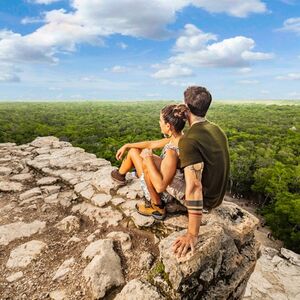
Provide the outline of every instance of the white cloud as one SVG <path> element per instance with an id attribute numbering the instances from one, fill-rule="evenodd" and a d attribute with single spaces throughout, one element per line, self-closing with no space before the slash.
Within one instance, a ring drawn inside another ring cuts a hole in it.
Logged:
<path id="1" fill-rule="evenodd" d="M 296 97 L 300 98 L 300 92 L 291 92 L 287 94 L 289 95 L 288 96 L 292 97 Z"/>
<path id="2" fill-rule="evenodd" d="M 272 59 L 275 55 L 271 53 L 254 52 L 255 43 L 253 39 L 241 36 L 225 39 L 219 42 L 217 40 L 217 36 L 211 33 L 205 33 L 195 26 L 191 24 L 186 24 L 181 36 L 177 38 L 175 45 L 173 49 L 175 54 L 169 58 L 166 65 L 155 64 L 151 66 L 158 70 L 151 76 L 157 79 L 173 78 L 193 75 L 193 69 L 197 67 L 207 67 L 224 68 L 222 67 L 240 68 L 238 72 L 246 73 L 250 72 L 249 64 L 255 61 Z"/>
<path id="3" fill-rule="evenodd" d="M 10 73 L 0 73 L 0 82 L 20 82 L 20 78 L 16 74 Z"/>
<path id="4" fill-rule="evenodd" d="M 235 0 L 214 1 L 210 0 L 150 0 L 121 0 L 117 1 L 97 0 L 69 0 L 72 10 L 68 12 L 62 9 L 49 11 L 44 13 L 44 24 L 32 33 L 25 35 L 3 30 L 0 34 L 0 59 L 7 59 L 11 61 L 38 62 L 57 62 L 57 53 L 64 51 L 75 51 L 78 44 L 85 43 L 96 45 L 103 45 L 103 38 L 115 34 L 137 37 L 160 39 L 171 35 L 166 26 L 175 21 L 177 12 L 189 5 L 193 5 L 214 13 L 223 12 L 239 17 L 244 17 L 251 13 L 260 13 L 265 11 L 265 4 L 259 0 L 251 0 L 247 1 Z M 187 45 L 191 48 L 199 47 L 203 43 L 216 39 L 215 35 L 200 33 L 198 37 L 194 34 L 192 38 L 187 36 L 177 41 L 177 50 L 182 50 L 183 45 Z M 32 0 L 31 2 L 42 4 L 49 4 L 57 0 Z M 22 20 L 24 24 L 40 21 L 39 19 L 26 18 Z M 124 49 L 126 44 L 122 44 Z"/>
<path id="5" fill-rule="evenodd" d="M 252 70 L 252 69 L 248 67 L 246 67 L 238 69 L 238 73 L 242 74 L 246 74 L 251 72 Z"/>
<path id="6" fill-rule="evenodd" d="M 193 25 L 187 24 L 182 36 L 179 37 L 176 42 L 175 50 L 179 53 L 169 58 L 169 62 L 173 64 L 194 66 L 219 67 L 247 67 L 250 62 L 253 61 L 270 59 L 275 56 L 271 53 L 254 52 L 255 43 L 253 39 L 241 36 L 225 39 L 223 41 L 208 43 L 211 41 L 216 41 L 216 36 L 212 34 L 206 34 Z M 178 47 L 178 40 L 180 42 Z M 196 41 L 193 43 L 190 41 Z"/>
<path id="7" fill-rule="evenodd" d="M 165 85 L 169 85 L 177 87 L 185 87 L 197 85 L 195 82 L 186 82 L 181 80 L 167 79 L 165 80 L 164 80 L 161 82 Z"/>
<path id="8" fill-rule="evenodd" d="M 60 91 L 63 89 L 60 87 L 49 87 L 48 89 L 51 91 Z"/>
<path id="9" fill-rule="evenodd" d="M 44 19 L 40 18 L 32 17 L 26 17 L 21 20 L 21 24 L 27 25 L 28 24 L 40 23 L 44 23 Z"/>
<path id="10" fill-rule="evenodd" d="M 270 91 L 268 90 L 261 90 L 261 92 L 260 90 L 261 94 L 266 95 L 270 94 Z"/>
<path id="11" fill-rule="evenodd" d="M 122 42 L 118 43 L 117 42 L 117 46 L 122 49 L 124 50 L 128 48 L 128 45 L 126 43 Z"/>
<path id="12" fill-rule="evenodd" d="M 116 73 L 123 73 L 128 71 L 128 68 L 127 68 L 123 66 L 115 65 L 117 66 L 114 66 L 111 70 L 111 72 Z"/>
<path id="13" fill-rule="evenodd" d="M 279 80 L 300 80 L 300 73 L 289 73 L 289 74 L 281 76 L 277 76 L 276 79 Z"/>
<path id="14" fill-rule="evenodd" d="M 296 18 L 290 18 L 284 21 L 283 27 L 279 29 L 278 30 L 278 31 L 282 31 L 293 32 L 297 34 L 300 34 L 300 17 Z"/>
<path id="15" fill-rule="evenodd" d="M 83 76 L 85 77 L 81 77 L 80 80 L 86 82 L 95 82 L 96 80 L 96 78 L 92 76 Z"/>
<path id="16" fill-rule="evenodd" d="M 191 69 L 177 65 L 173 64 L 170 64 L 170 65 L 166 67 L 161 69 L 151 76 L 157 79 L 167 79 L 181 77 L 188 77 L 193 76 L 193 72 Z"/>
<path id="17" fill-rule="evenodd" d="M 183 34 L 177 39 L 175 44 L 174 51 L 179 52 L 194 51 L 204 49 L 209 41 L 215 41 L 217 40 L 217 36 L 213 34 L 209 33 L 205 33 L 195 26 L 196 25 L 191 24 L 186 24 L 184 28 Z"/>
<path id="18" fill-rule="evenodd" d="M 240 80 L 239 83 L 244 84 L 257 84 L 260 82 L 257 80 Z"/>
<path id="19" fill-rule="evenodd" d="M 223 1 L 217 0 L 195 0 L 191 1 L 194 5 L 198 6 L 212 13 L 226 13 L 233 16 L 238 17 L 247 17 L 251 13 L 263 13 L 267 11 L 267 8 L 265 3 L 259 0 L 221 0 Z"/>
<path id="20" fill-rule="evenodd" d="M 105 68 L 104 71 L 106 71 L 114 73 L 124 73 L 129 71 L 129 68 L 128 68 L 124 66 L 116 65 L 110 68 Z"/>
<path id="21" fill-rule="evenodd" d="M 1 63 L 0 61 L 0 83 L 3 82 L 20 82 L 20 78 L 18 74 L 20 71 L 19 69 L 10 64 L 6 63 Z"/>

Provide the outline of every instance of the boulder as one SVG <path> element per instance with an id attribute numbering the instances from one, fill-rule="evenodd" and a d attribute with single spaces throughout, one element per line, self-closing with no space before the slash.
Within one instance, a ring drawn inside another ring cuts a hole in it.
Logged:
<path id="1" fill-rule="evenodd" d="M 275 249 L 265 247 L 261 247 L 261 255 L 257 262 L 255 269 L 251 276 L 250 276 L 244 296 L 243 300 L 250 300 L 255 299 L 259 300 L 274 299 L 300 299 L 300 266 L 291 261 L 290 258 L 299 256 L 299 255 L 289 250 L 286 253 L 286 249 L 281 249 L 281 253 Z M 282 252 L 289 257 L 285 256 L 281 257 Z"/>
<path id="2" fill-rule="evenodd" d="M 0 245 L 7 245 L 11 242 L 17 239 L 25 237 L 29 237 L 36 233 L 40 232 L 45 228 L 46 224 L 46 222 L 36 220 L 31 223 L 17 222 L 5 225 L 0 226 Z"/>
<path id="3" fill-rule="evenodd" d="M 29 265 L 42 251 L 47 246 L 44 242 L 36 240 L 32 240 L 19 246 L 13 250 L 11 251 L 10 256 L 6 264 L 7 269 L 8 268 L 23 268 Z"/>
<path id="4" fill-rule="evenodd" d="M 92 260 L 83 271 L 83 276 L 87 284 L 90 288 L 93 299 L 98 299 L 104 297 L 107 291 L 114 287 L 121 286 L 124 282 L 124 278 L 122 272 L 121 263 L 120 259 L 113 249 L 113 242 L 110 240 L 103 240 L 102 244 L 97 253 Z"/>
<path id="5" fill-rule="evenodd" d="M 148 300 L 160 300 L 165 299 L 158 291 L 156 287 L 153 286 L 147 282 L 141 282 L 143 281 L 137 279 L 133 279 L 125 285 L 121 292 L 113 299 L 118 300 L 141 300 L 139 299 Z"/>
<path id="6" fill-rule="evenodd" d="M 123 252 L 125 252 L 131 249 L 132 245 L 131 238 L 129 234 L 119 231 L 115 231 L 117 232 L 109 232 L 111 233 L 107 234 L 107 238 L 108 238 L 119 241 L 121 244 L 121 245 Z"/>
<path id="7" fill-rule="evenodd" d="M 21 183 L 17 182 L 2 180 L 0 182 L 0 192 L 19 192 L 23 190 L 24 188 L 24 187 Z"/>
<path id="8" fill-rule="evenodd" d="M 57 228 L 62 231 L 67 232 L 65 233 L 70 233 L 74 231 L 78 231 L 80 228 L 80 221 L 78 217 L 74 216 L 67 216 L 54 226 Z"/>
<path id="9" fill-rule="evenodd" d="M 186 299 L 229 299 L 230 295 L 235 299 L 240 299 L 244 292 L 247 281 L 254 269 L 258 253 L 258 244 L 254 239 L 246 244 L 241 248 L 238 248 L 232 237 L 226 234 L 224 229 L 219 225 L 215 224 L 213 226 L 209 225 L 201 227 L 194 253 L 190 253 L 185 257 L 179 260 L 173 253 L 172 246 L 176 239 L 180 236 L 186 233 L 186 229 L 180 232 L 175 232 L 160 242 L 159 246 L 162 263 L 163 263 L 170 282 L 175 291 L 178 293 L 178 297 L 182 297 Z"/>

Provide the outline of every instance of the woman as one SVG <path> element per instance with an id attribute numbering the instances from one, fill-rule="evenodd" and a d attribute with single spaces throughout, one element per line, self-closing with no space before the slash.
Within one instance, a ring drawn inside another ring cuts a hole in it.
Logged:
<path id="1" fill-rule="evenodd" d="M 142 188 L 146 199 L 145 203 L 139 204 L 136 208 L 141 215 L 152 216 L 157 219 L 164 219 L 166 215 L 165 206 L 165 201 L 172 196 L 181 201 L 184 197 L 184 186 L 185 184 L 183 174 L 179 168 L 179 154 L 178 143 L 183 134 L 182 131 L 186 122 L 188 114 L 188 108 L 183 104 L 177 105 L 169 105 L 163 108 L 160 113 L 160 121 L 159 121 L 161 132 L 167 137 L 163 139 L 154 141 L 148 141 L 126 144 L 117 151 L 116 159 L 120 160 L 127 149 L 129 149 L 128 153 L 118 170 L 113 170 L 111 174 L 112 178 L 120 184 L 126 184 L 125 176 L 134 166 L 137 175 L 141 180 Z M 158 149 L 163 148 L 161 156 L 152 154 L 152 149 Z"/>

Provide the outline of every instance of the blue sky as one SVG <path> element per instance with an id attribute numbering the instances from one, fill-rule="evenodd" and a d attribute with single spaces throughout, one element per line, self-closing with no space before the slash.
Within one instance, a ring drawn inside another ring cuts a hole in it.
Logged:
<path id="1" fill-rule="evenodd" d="M 300 99 L 300 1 L 286 0 L 265 1 L 261 0 L 118 0 L 0 0 L 0 101 L 29 100 L 48 100 L 55 101 L 70 100 L 181 100 L 185 88 L 190 85 L 203 85 L 209 89 L 215 99 L 224 100 L 275 99 Z"/>

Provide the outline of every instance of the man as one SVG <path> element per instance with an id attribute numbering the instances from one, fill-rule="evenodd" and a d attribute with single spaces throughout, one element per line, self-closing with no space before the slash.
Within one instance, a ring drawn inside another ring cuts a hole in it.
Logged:
<path id="1" fill-rule="evenodd" d="M 185 199 L 185 204 L 188 210 L 188 228 L 187 233 L 176 240 L 173 245 L 173 250 L 178 258 L 185 256 L 190 248 L 193 252 L 197 241 L 201 222 L 203 209 L 209 210 L 218 206 L 222 203 L 228 181 L 229 173 L 229 156 L 228 143 L 225 133 L 215 124 L 208 121 L 205 117 L 211 103 L 212 99 L 211 95 L 206 88 L 198 86 L 191 86 L 184 93 L 184 101 L 190 111 L 188 119 L 190 127 L 179 143 L 179 149 L 181 166 L 184 170 L 186 184 Z"/>

